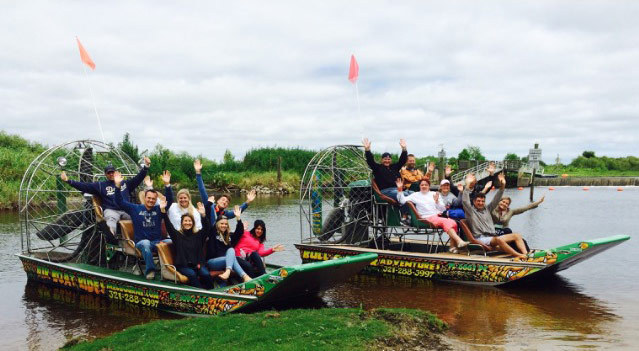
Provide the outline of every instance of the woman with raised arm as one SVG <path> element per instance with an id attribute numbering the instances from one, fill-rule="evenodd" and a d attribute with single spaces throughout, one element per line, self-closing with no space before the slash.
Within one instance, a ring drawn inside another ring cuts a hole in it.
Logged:
<path id="1" fill-rule="evenodd" d="M 199 231 L 202 229 L 201 216 L 195 208 L 192 203 L 190 194 L 188 189 L 180 189 L 177 194 L 177 202 L 172 204 L 171 205 L 168 210 L 168 217 L 174 227 L 177 228 L 179 227 L 182 219 L 185 214 L 189 214 L 193 218 L 194 222 L 195 230 Z"/>
<path id="2" fill-rule="evenodd" d="M 245 231 L 235 247 L 235 253 L 240 264 L 249 275 L 254 278 L 266 273 L 262 257 L 270 255 L 274 252 L 284 251 L 284 246 L 280 244 L 275 245 L 272 248 L 266 249 L 263 244 L 266 239 L 266 229 L 264 221 L 258 219 L 254 223 L 254 227 L 249 231 Z"/>
<path id="3" fill-rule="evenodd" d="M 235 217 L 234 211 L 225 209 L 229 206 L 231 199 L 229 195 L 224 194 L 218 199 L 217 203 L 212 203 L 213 211 L 217 217 L 225 216 L 227 219 L 231 219 Z M 202 201 L 206 201 L 209 197 L 205 188 L 201 173 L 202 165 L 199 159 L 194 160 L 194 167 L 196 174 L 196 180 Z M 255 190 L 251 190 L 247 195 L 247 200 L 240 206 L 241 212 L 245 211 L 250 203 L 255 199 L 256 195 Z M 211 223 L 215 225 L 215 217 L 211 216 Z"/>
<path id="4" fill-rule="evenodd" d="M 511 199 L 510 197 L 502 197 L 498 204 L 496 208 L 491 211 L 491 215 L 495 226 L 496 233 L 499 235 L 509 234 L 513 232 L 509 227 L 509 223 L 510 219 L 514 216 L 525 212 L 531 209 L 536 208 L 545 200 L 545 196 L 542 196 L 538 201 L 534 202 L 522 207 L 514 209 L 510 209 Z"/>
<path id="5" fill-rule="evenodd" d="M 160 207 L 165 223 L 167 231 L 173 242 L 176 254 L 175 263 L 176 270 L 187 277 L 189 281 L 188 284 L 195 287 L 210 289 L 214 286 L 205 262 L 202 250 L 206 238 L 211 225 L 206 225 L 204 230 L 199 230 L 194 227 L 194 218 L 190 213 L 182 214 L 179 229 L 176 229 L 169 218 L 166 209 L 168 203 L 164 200 L 160 200 Z M 203 203 L 198 203 L 198 216 L 205 216 L 205 211 Z"/>
<path id="6" fill-rule="evenodd" d="M 234 216 L 237 220 L 235 231 L 231 235 L 228 220 L 224 215 L 217 219 L 209 234 L 209 239 L 207 245 L 207 266 L 212 271 L 224 271 L 218 278 L 226 281 L 230 276 L 232 270 L 245 281 L 251 280 L 251 276 L 247 275 L 237 261 L 234 248 L 244 232 L 244 227 L 240 217 L 242 210 L 236 205 L 234 211 Z M 215 199 L 212 195 L 208 200 L 205 210 L 207 216 L 216 217 L 212 209 Z M 208 222 L 205 218 L 204 222 Z"/>

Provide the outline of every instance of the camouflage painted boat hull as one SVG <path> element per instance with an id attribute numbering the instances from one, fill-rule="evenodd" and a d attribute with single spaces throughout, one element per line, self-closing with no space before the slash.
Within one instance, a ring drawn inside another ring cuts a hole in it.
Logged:
<path id="1" fill-rule="evenodd" d="M 140 276 L 86 264 L 64 263 L 56 263 L 26 255 L 18 254 L 29 280 L 103 297 L 108 299 L 182 314 L 197 315 L 215 315 L 264 307 L 272 303 L 303 295 L 312 294 L 344 281 L 351 277 L 377 258 L 377 254 L 365 254 L 332 261 L 281 267 L 248 282 L 226 287 L 210 290 L 199 289 L 157 279 L 149 281 Z"/>
<path id="2" fill-rule="evenodd" d="M 387 250 L 381 250 L 343 245 L 297 244 L 303 262 L 314 262 L 360 254 L 364 252 L 377 253 L 379 257 L 361 272 L 369 274 L 400 276 L 408 276 L 420 279 L 433 279 L 495 286 L 533 280 L 565 269 L 629 239 L 627 235 L 617 235 L 588 241 L 583 241 L 547 250 L 534 250 L 526 260 L 521 260 L 478 255 L 468 255 L 444 253 L 435 253 L 431 254 L 415 252 Z"/>

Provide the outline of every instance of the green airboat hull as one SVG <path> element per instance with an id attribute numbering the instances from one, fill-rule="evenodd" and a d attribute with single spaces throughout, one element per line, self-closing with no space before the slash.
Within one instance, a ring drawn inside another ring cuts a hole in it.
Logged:
<path id="1" fill-rule="evenodd" d="M 189 315 L 216 315 L 265 307 L 275 303 L 324 290 L 351 277 L 377 258 L 376 254 L 369 253 L 327 261 L 291 266 L 281 267 L 248 282 L 226 287 L 210 290 L 199 289 L 157 279 L 149 281 L 140 276 L 87 264 L 67 263 L 56 263 L 22 254 L 18 254 L 29 280 L 99 296 L 105 297 L 110 300 L 122 301 L 136 305 Z"/>
<path id="2" fill-rule="evenodd" d="M 405 251 L 381 250 L 341 245 L 297 244 L 303 262 L 315 262 L 360 254 L 364 252 L 374 252 L 380 256 L 364 269 L 361 273 L 389 276 L 407 276 L 417 278 L 442 280 L 485 285 L 498 285 L 513 284 L 538 279 L 565 269 L 629 239 L 628 235 L 617 235 L 586 241 L 582 241 L 548 250 L 535 250 L 531 257 L 523 261 L 485 256 L 483 254 L 459 255 L 444 253 L 425 254 Z"/>

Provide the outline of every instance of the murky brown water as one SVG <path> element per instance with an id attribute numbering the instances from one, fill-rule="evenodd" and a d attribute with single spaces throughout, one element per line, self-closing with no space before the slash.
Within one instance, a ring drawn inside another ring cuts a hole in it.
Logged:
<path id="1" fill-rule="evenodd" d="M 409 307 L 431 311 L 450 324 L 449 335 L 457 348 L 478 350 L 509 349 L 639 349 L 639 305 L 634 301 L 639 288 L 639 257 L 637 207 L 639 200 L 639 188 L 627 188 L 621 193 L 614 187 L 591 188 L 589 192 L 576 188 L 559 188 L 553 192 L 537 187 L 536 195 L 546 194 L 546 202 L 537 209 L 512 218 L 511 227 L 522 230 L 532 247 L 546 248 L 580 240 L 615 234 L 630 234 L 633 239 L 562 272 L 556 277 L 533 286 L 510 289 L 499 289 L 438 282 L 359 276 L 348 283 L 335 288 L 310 301 L 310 306 L 387 307 Z M 45 350 L 60 347 L 68 337 L 106 335 L 124 328 L 158 318 L 177 318 L 172 315 L 111 302 L 93 297 L 27 283 L 19 261 L 13 254 L 21 250 L 16 214 L 0 213 L 0 311 L 0 349 L 24 349 Z M 266 219 L 269 243 L 285 243 L 287 251 L 270 256 L 269 261 L 282 264 L 298 264 L 300 260 L 293 244 L 299 241 L 299 215 L 296 198 L 259 198 L 245 214 L 247 222 L 259 218 Z M 528 192 L 512 190 L 507 194 L 513 198 L 513 206 L 525 203 Z"/>

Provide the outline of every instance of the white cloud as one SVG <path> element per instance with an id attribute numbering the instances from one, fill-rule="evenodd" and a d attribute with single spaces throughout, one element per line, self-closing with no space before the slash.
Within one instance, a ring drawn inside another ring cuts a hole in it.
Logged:
<path id="1" fill-rule="evenodd" d="M 80 138 L 99 138 L 96 119 L 74 40 L 78 35 L 98 66 L 89 76 L 108 141 L 118 142 L 126 131 L 142 149 L 152 149 L 158 142 L 172 149 L 219 159 L 227 148 L 239 157 L 251 147 L 277 145 L 316 149 L 337 143 L 357 143 L 364 134 L 372 140 L 374 149 L 397 151 L 399 137 L 406 137 L 411 152 L 420 155 L 435 154 L 440 143 L 454 156 L 467 144 L 479 145 L 489 158 L 500 158 L 510 151 L 524 156 L 533 143 L 540 142 L 546 161 L 553 161 L 558 153 L 565 162 L 589 148 L 614 157 L 633 153 L 639 146 L 637 90 L 639 81 L 636 13 L 639 7 L 635 2 L 580 1 L 400 2 L 226 2 L 39 2 L 2 5 L 0 19 L 7 29 L 0 36 L 0 128 L 49 145 Z M 360 64 L 359 90 L 362 116 L 357 111 L 353 89 L 346 78 L 350 54 L 354 52 Z"/>

